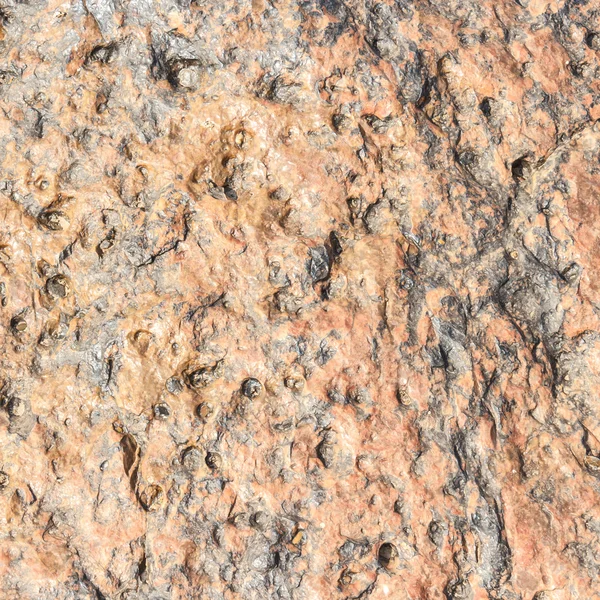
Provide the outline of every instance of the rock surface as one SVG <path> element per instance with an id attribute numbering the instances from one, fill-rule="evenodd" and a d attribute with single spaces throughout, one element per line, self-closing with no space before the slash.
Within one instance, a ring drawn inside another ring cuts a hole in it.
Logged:
<path id="1" fill-rule="evenodd" d="M 0 9 L 0 585 L 3 600 L 307 599 L 559 600 L 600 598 L 600 254 L 600 3 L 596 0 L 218 0 L 6 1 Z"/>

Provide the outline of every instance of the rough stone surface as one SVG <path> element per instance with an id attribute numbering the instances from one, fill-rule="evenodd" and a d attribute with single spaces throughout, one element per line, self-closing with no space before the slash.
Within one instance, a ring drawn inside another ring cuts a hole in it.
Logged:
<path id="1" fill-rule="evenodd" d="M 596 0 L 71 0 L 5 0 L 0 8 L 0 592 L 2 600 L 332 599 L 471 600 L 560 600 L 600 598 L 600 257 L 600 2 Z"/>

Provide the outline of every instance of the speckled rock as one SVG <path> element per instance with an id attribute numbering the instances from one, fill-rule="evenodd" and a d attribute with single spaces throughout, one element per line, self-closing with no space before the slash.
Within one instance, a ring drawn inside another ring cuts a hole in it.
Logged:
<path id="1" fill-rule="evenodd" d="M 7 0 L 0 9 L 0 584 L 2 600 L 311 600 L 348 599 L 451 600 L 589 600 L 600 597 L 600 123 L 600 5 L 597 0 L 251 0 L 95 0 L 64 2 Z"/>

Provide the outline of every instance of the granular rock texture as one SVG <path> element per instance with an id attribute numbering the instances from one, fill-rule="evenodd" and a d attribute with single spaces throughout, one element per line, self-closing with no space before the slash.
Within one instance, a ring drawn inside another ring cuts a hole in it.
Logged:
<path id="1" fill-rule="evenodd" d="M 580 0 L 5 0 L 0 15 L 0 599 L 17 600 L 268 600 L 390 599 L 411 600 L 560 600 L 600 598 L 600 123 L 600 1 Z"/>

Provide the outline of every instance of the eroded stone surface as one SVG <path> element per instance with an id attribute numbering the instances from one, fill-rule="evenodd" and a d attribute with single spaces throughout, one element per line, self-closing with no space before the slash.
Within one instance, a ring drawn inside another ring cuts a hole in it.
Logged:
<path id="1" fill-rule="evenodd" d="M 0 571 L 2 599 L 327 599 L 332 598 L 585 600 L 598 597 L 600 566 L 600 338 L 598 333 L 600 206 L 598 71 L 600 7 L 597 1 L 500 0 L 353 1 L 109 1 L 64 2 L 7 2 L 0 11 L 0 290 L 2 411 L 0 415 Z"/>

